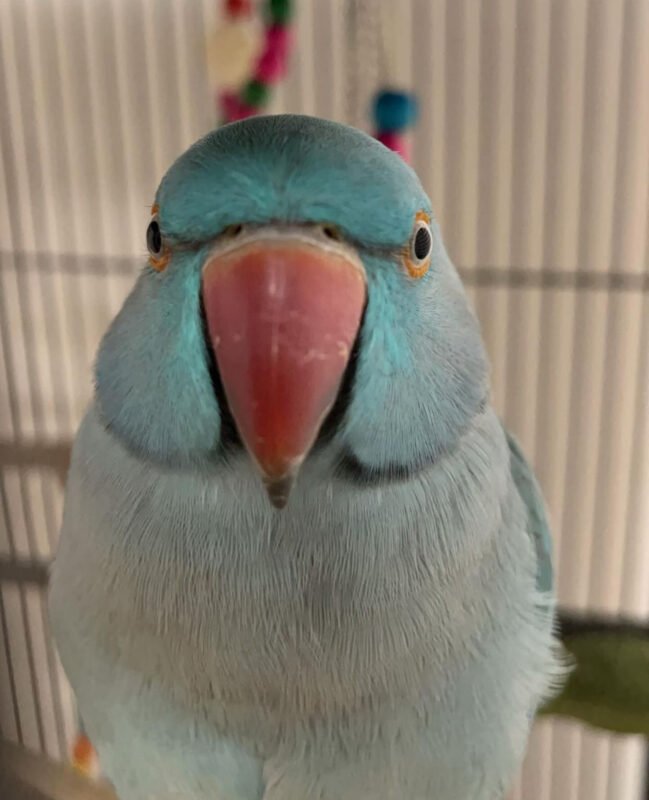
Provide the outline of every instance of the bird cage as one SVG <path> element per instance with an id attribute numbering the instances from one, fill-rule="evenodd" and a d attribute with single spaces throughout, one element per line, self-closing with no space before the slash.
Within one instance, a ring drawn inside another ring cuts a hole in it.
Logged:
<path id="1" fill-rule="evenodd" d="M 478 314 L 491 359 L 495 406 L 523 445 L 543 486 L 553 524 L 560 603 L 564 608 L 649 619 L 649 32 L 649 3 L 644 0 L 547 2 L 532 0 L 298 0 L 295 45 L 288 77 L 273 95 L 270 111 L 313 114 L 365 126 L 368 99 L 386 78 L 418 95 L 422 114 L 413 135 L 413 163 L 430 195 L 450 252 Z M 73 700 L 49 633 L 46 602 L 48 567 L 55 551 L 71 442 L 92 391 L 91 363 L 99 340 L 145 262 L 144 234 L 156 185 L 173 158 L 216 123 L 203 46 L 218 11 L 214 0 L 0 0 L 0 730 L 2 738 L 45 758 L 67 761 L 78 724 Z M 647 744 L 641 738 L 609 735 L 566 721 L 543 719 L 534 727 L 527 759 L 512 796 L 520 800 L 639 800 L 646 796 Z"/>

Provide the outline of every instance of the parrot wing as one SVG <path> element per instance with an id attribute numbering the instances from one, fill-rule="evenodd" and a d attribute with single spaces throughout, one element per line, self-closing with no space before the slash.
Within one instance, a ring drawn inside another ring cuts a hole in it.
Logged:
<path id="1" fill-rule="evenodd" d="M 554 581 L 552 561 L 552 543 L 550 530 L 542 494 L 535 477 L 517 441 L 509 432 L 505 430 L 510 452 L 510 466 L 512 477 L 521 498 L 527 508 L 528 522 L 528 532 L 532 537 L 537 557 L 537 587 L 540 592 L 548 593 L 552 591 L 554 586 Z"/>

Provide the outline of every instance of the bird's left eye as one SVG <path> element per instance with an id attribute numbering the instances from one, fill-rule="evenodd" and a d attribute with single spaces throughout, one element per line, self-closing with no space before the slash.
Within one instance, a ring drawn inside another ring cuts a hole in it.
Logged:
<path id="1" fill-rule="evenodd" d="M 405 256 L 405 265 L 410 276 L 417 278 L 422 277 L 427 271 L 430 265 L 431 256 L 433 248 L 433 237 L 431 228 L 429 215 L 422 211 L 418 212 Z"/>
<path id="2" fill-rule="evenodd" d="M 430 256 L 432 249 L 433 239 L 429 224 L 422 220 L 420 220 L 416 223 L 411 240 L 411 260 L 416 264 L 420 264 L 426 261 Z"/>

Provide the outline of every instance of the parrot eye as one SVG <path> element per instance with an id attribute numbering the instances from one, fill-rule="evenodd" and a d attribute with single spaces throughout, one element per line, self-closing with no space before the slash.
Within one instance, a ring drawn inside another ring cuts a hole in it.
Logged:
<path id="1" fill-rule="evenodd" d="M 324 236 L 334 241 L 341 242 L 343 241 L 343 237 L 341 233 L 337 227 L 333 225 L 328 224 L 322 226 L 322 232 Z"/>
<path id="2" fill-rule="evenodd" d="M 226 227 L 223 231 L 222 236 L 226 238 L 234 238 L 240 235 L 243 231 L 243 226 L 240 224 L 234 224 Z"/>
<path id="3" fill-rule="evenodd" d="M 154 218 L 149 224 L 146 234 L 147 247 L 149 252 L 149 264 L 156 271 L 161 272 L 165 269 L 170 259 L 170 253 L 169 248 L 164 246 L 162 235 L 158 221 Z"/>
<path id="4" fill-rule="evenodd" d="M 411 245 L 411 258 L 414 263 L 418 264 L 423 262 L 429 257 L 432 250 L 432 234 L 430 230 L 430 226 L 422 220 L 417 222 L 413 233 Z"/>
<path id="5" fill-rule="evenodd" d="M 149 224 L 146 234 L 147 247 L 151 256 L 158 258 L 162 252 L 162 237 L 159 224 L 156 220 L 152 220 Z"/>
<path id="6" fill-rule="evenodd" d="M 413 230 L 405 257 L 405 265 L 408 272 L 411 277 L 419 278 L 425 274 L 429 267 L 433 246 L 433 238 L 428 214 L 422 211 L 417 214 Z"/>

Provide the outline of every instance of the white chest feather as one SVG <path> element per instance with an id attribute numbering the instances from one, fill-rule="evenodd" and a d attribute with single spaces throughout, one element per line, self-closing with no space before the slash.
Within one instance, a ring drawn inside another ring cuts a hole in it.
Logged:
<path id="1" fill-rule="evenodd" d="M 494 419 L 488 411 L 451 457 L 415 480 L 381 489 L 363 489 L 323 476 L 325 462 L 307 465 L 286 511 L 273 511 L 244 460 L 226 474 L 196 476 L 155 470 L 128 455 L 101 427 L 91 410 L 79 436 L 68 492 L 62 541 L 53 579 L 53 611 L 64 664 L 83 702 L 97 682 L 85 672 L 91 662 L 112 678 L 121 703 L 152 691 L 164 714 L 184 715 L 248 748 L 271 767 L 280 752 L 294 752 L 307 737 L 331 755 L 332 739 L 350 753 L 376 736 L 379 725 L 392 748 L 391 732 L 405 742 L 436 725 L 427 712 L 452 715 L 427 742 L 452 742 L 491 712 L 524 733 L 527 712 L 544 689 L 551 662 L 550 633 L 535 609 L 533 550 L 524 529 L 525 516 L 505 467 L 506 445 L 493 438 Z M 475 731 L 482 748 L 489 748 L 487 729 Z M 281 766 L 282 781 L 302 781 Z M 503 751 L 515 758 L 517 746 L 509 742 Z M 268 798 L 293 797 L 268 790 Z M 421 757 L 431 759 L 429 744 Z"/>

